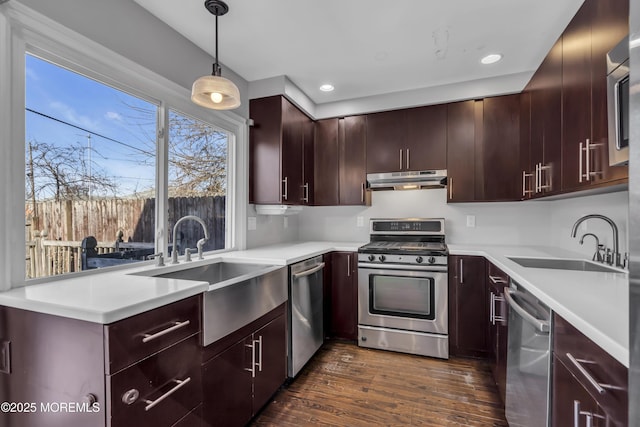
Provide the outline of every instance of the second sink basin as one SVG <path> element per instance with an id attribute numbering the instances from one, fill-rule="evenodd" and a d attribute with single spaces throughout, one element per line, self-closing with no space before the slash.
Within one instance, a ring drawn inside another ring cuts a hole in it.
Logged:
<path id="1" fill-rule="evenodd" d="M 524 267 L 533 268 L 555 269 L 579 271 L 604 272 L 622 273 L 623 271 L 617 268 L 585 260 L 573 259 L 551 258 L 538 258 L 516 257 L 509 257 L 507 258 Z"/>

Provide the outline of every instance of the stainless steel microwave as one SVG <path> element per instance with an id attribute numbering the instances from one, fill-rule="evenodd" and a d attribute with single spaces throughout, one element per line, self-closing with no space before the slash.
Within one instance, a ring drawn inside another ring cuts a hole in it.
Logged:
<path id="1" fill-rule="evenodd" d="M 608 134 L 609 164 L 613 166 L 628 163 L 629 159 L 629 40 L 627 36 L 616 45 L 607 55 L 607 91 L 608 125 L 609 130 Z"/>

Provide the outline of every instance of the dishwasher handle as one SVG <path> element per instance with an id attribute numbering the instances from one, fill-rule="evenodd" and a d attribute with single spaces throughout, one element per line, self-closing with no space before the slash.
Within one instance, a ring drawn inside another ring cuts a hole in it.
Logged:
<path id="1" fill-rule="evenodd" d="M 307 270 L 303 271 L 299 273 L 295 273 L 291 276 L 295 279 L 297 279 L 303 277 L 308 276 L 315 273 L 319 271 L 325 267 L 325 263 L 323 262 Z"/>
<path id="2" fill-rule="evenodd" d="M 550 325 L 548 320 L 542 320 L 537 318 L 522 307 L 518 304 L 517 304 L 512 295 L 518 294 L 519 292 L 515 290 L 505 286 L 504 291 L 504 296 L 510 307 L 514 309 L 523 319 L 532 325 L 538 330 L 543 333 L 548 333 L 550 330 Z"/>

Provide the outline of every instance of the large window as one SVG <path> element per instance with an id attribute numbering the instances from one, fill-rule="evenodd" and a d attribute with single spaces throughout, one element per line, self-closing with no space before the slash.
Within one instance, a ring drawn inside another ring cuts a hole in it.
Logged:
<path id="1" fill-rule="evenodd" d="M 203 247 L 205 251 L 224 249 L 231 245 L 227 229 L 227 203 L 230 163 L 230 146 L 233 134 L 202 119 L 168 108 L 162 102 L 151 102 L 27 53 L 25 60 L 25 204 L 26 278 L 31 279 L 144 261 L 158 250 L 171 254 L 173 245 L 172 230 L 182 216 L 194 215 L 203 219 L 210 238 Z M 181 256 L 187 248 L 193 248 L 204 235 L 203 227 L 196 221 L 183 221 L 176 230 L 176 246 Z M 156 188 L 156 182 L 168 182 L 166 192 Z M 167 132 L 162 132 L 159 118 L 165 116 Z M 163 152 L 168 154 L 165 164 L 156 164 Z M 167 236 L 158 243 L 157 236 Z"/>

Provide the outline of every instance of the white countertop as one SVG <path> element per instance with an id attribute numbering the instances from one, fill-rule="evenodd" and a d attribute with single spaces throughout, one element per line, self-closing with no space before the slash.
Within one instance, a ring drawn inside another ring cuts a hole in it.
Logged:
<path id="1" fill-rule="evenodd" d="M 129 268 L 122 268 L 63 277 L 54 277 L 50 282 L 28 285 L 0 293 L 0 305 L 104 324 L 108 324 L 188 297 L 235 283 L 240 280 L 230 280 L 210 286 L 207 282 L 188 280 L 161 278 L 152 276 L 222 261 L 265 264 L 283 266 L 331 251 L 355 251 L 364 243 L 336 242 L 305 242 L 274 245 L 249 250 L 210 254 L 205 255 L 205 259 L 171 266 L 155 267 L 153 261 L 133 265 Z M 248 279 L 252 275 L 245 275 L 237 278 L 243 280 Z"/>
<path id="2" fill-rule="evenodd" d="M 523 267 L 508 258 L 513 256 L 536 257 L 555 257 L 584 259 L 583 255 L 548 247 L 497 246 L 487 245 L 464 245 L 448 244 L 451 255 L 472 255 L 483 256 L 538 298 L 625 366 L 629 368 L 629 288 L 628 275 L 623 273 L 608 273 L 575 271 L 552 269 L 529 268 Z"/>

